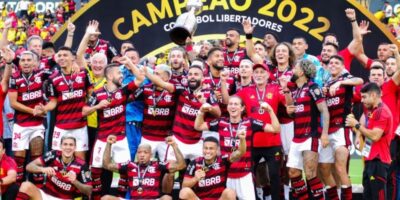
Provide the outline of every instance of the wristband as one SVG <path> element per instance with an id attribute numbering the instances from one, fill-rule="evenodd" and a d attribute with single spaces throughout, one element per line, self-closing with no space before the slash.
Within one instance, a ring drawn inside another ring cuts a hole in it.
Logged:
<path id="1" fill-rule="evenodd" d="M 7 65 L 12 65 L 13 64 L 12 60 L 11 62 L 6 62 Z"/>
<path id="2" fill-rule="evenodd" d="M 351 19 L 353 20 L 350 20 L 350 22 L 354 22 L 358 20 L 355 19 Z"/>
<path id="3" fill-rule="evenodd" d="M 253 37 L 253 35 L 251 34 L 246 34 L 245 37 L 246 35 L 246 39 L 252 39 Z"/>
<path id="4" fill-rule="evenodd" d="M 357 130 L 359 130 L 361 125 L 359 124 L 360 123 L 356 124 L 354 128 Z"/>

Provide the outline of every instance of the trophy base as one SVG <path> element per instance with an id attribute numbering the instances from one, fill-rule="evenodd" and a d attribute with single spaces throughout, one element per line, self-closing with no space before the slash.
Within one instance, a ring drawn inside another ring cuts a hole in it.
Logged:
<path id="1" fill-rule="evenodd" d="M 186 39 L 192 35 L 190 33 L 186 28 L 182 27 L 174 27 L 170 32 L 170 39 L 175 43 L 178 45 L 185 45 L 186 43 Z"/>

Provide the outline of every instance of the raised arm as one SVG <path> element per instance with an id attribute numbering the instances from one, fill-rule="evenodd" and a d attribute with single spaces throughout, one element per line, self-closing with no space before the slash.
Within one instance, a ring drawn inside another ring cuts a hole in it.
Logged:
<path id="1" fill-rule="evenodd" d="M 72 48 L 73 42 L 74 33 L 75 29 L 75 25 L 71 22 L 71 19 L 68 20 L 67 31 L 67 35 L 66 40 L 64 44 L 64 46 L 71 48 Z"/>
<path id="2" fill-rule="evenodd" d="M 351 54 L 357 57 L 357 55 L 361 53 L 362 43 L 362 37 L 356 18 L 355 10 L 350 8 L 345 9 L 346 17 L 347 17 L 351 23 L 352 26 L 353 40 L 349 43 L 348 48 Z"/>
<path id="3" fill-rule="evenodd" d="M 146 67 L 144 67 L 143 70 L 145 74 L 146 77 L 155 85 L 159 87 L 161 87 L 171 93 L 175 92 L 175 86 L 171 83 L 163 81 L 161 78 L 148 71 Z"/>
<path id="4" fill-rule="evenodd" d="M 237 149 L 230 155 L 229 160 L 231 162 L 235 162 L 237 161 L 245 154 L 247 146 L 246 145 L 246 130 L 243 129 L 237 132 L 237 136 L 240 140 L 238 149 Z"/>
<path id="5" fill-rule="evenodd" d="M 4 22 L 4 26 L 1 39 L 0 42 L 0 48 L 4 48 L 7 47 L 8 43 L 9 43 L 8 38 L 8 32 L 11 27 L 12 21 L 12 19 L 10 18 L 8 19 Z"/>
<path id="6" fill-rule="evenodd" d="M 271 123 L 264 126 L 264 132 L 279 133 L 280 133 L 280 124 L 278 119 L 272 108 L 268 103 L 264 102 L 260 105 L 264 110 L 266 110 L 267 111 L 271 119 Z"/>
<path id="7" fill-rule="evenodd" d="M 393 76 L 392 75 L 392 79 L 397 86 L 399 86 L 400 84 L 400 56 L 397 45 L 393 44 L 390 44 L 389 49 L 390 47 L 390 49 L 393 53 L 396 59 L 397 69 Z"/>
<path id="8" fill-rule="evenodd" d="M 244 20 L 242 24 L 244 32 L 245 32 L 246 36 L 246 49 L 247 55 L 254 63 L 255 64 L 262 64 L 263 62 L 263 58 L 255 52 L 254 44 L 252 40 L 252 36 L 254 29 L 254 28 L 251 24 L 250 20 Z"/>
<path id="9" fill-rule="evenodd" d="M 95 20 L 91 20 L 93 21 L 89 21 L 89 24 L 83 37 L 79 45 L 77 52 L 77 62 L 79 66 L 86 66 L 86 61 L 84 57 L 86 49 L 87 49 L 90 36 L 93 35 L 98 35 L 101 33 L 97 31 L 98 29 L 99 23 Z"/>
<path id="10" fill-rule="evenodd" d="M 115 135 L 109 135 L 107 138 L 107 142 L 104 153 L 103 160 L 103 168 L 109 170 L 109 171 L 118 172 L 118 167 L 116 163 L 112 163 L 111 160 L 111 145 L 115 143 L 117 138 L 116 137 Z"/>
<path id="11" fill-rule="evenodd" d="M 175 155 L 176 161 L 170 161 L 168 171 L 169 169 L 169 173 L 173 173 L 175 172 L 183 169 L 186 168 L 186 164 L 183 155 L 178 147 L 178 146 L 172 136 L 170 136 L 166 138 L 166 140 L 167 144 L 171 146 L 173 149 Z"/>
<path id="12" fill-rule="evenodd" d="M 11 76 L 13 64 L 12 62 L 15 56 L 15 53 L 9 48 L 3 48 L 2 50 L 3 54 L 3 58 L 6 63 L 2 81 L 1 82 L 1 86 L 4 93 L 8 92 L 9 80 Z"/>
<path id="13" fill-rule="evenodd" d="M 208 128 L 207 124 L 204 119 L 205 118 L 205 114 L 211 112 L 212 108 L 213 109 L 211 105 L 208 103 L 203 103 L 199 110 L 199 111 L 196 117 L 195 122 L 194 128 L 199 131 L 207 131 L 209 130 L 209 126 Z"/>

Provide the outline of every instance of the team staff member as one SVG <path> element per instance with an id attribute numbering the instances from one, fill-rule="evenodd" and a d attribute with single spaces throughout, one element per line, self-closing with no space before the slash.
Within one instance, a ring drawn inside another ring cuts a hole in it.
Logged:
<path id="1" fill-rule="evenodd" d="M 175 155 L 176 161 L 170 161 L 166 162 L 162 161 L 151 161 L 152 155 L 152 150 L 150 145 L 146 144 L 139 144 L 137 155 L 137 162 L 119 163 L 112 163 L 110 158 L 112 145 L 116 143 L 117 137 L 113 135 L 109 135 L 107 139 L 107 143 L 103 160 L 103 165 L 105 169 L 123 174 L 125 174 L 128 178 L 131 193 L 130 198 L 135 199 L 153 199 L 168 200 L 173 198 L 167 195 L 161 195 L 160 188 L 161 190 L 162 179 L 165 173 L 174 173 L 185 168 L 186 166 L 183 156 L 174 140 L 171 136 L 165 138 L 166 142 L 173 150 Z M 102 198 L 104 200 L 118 200 L 119 198 L 107 195 Z"/>
<path id="2" fill-rule="evenodd" d="M 337 193 L 337 186 L 333 177 L 331 166 L 333 165 L 340 180 L 341 198 L 347 200 L 352 198 L 352 189 L 350 180 L 347 171 L 347 164 L 349 156 L 349 146 L 351 145 L 349 129 L 344 126 L 345 118 L 351 111 L 352 107 L 353 87 L 364 83 L 361 78 L 351 76 L 344 67 L 344 62 L 342 57 L 335 55 L 331 57 L 328 66 L 331 76 L 327 81 L 323 90 L 325 95 L 330 116 L 330 121 L 328 133 L 329 135 L 329 145 L 321 150 L 319 157 L 319 170 L 321 173 L 323 181 L 327 187 L 327 193 L 331 199 L 339 199 Z"/>
<path id="3" fill-rule="evenodd" d="M 240 145 L 236 134 L 243 130 L 245 131 L 247 147 L 246 152 L 238 162 L 232 163 L 230 168 L 228 171 L 227 188 L 233 189 L 236 193 L 238 198 L 242 200 L 255 199 L 253 177 L 251 171 L 252 167 L 251 154 L 253 132 L 261 132 L 280 133 L 280 127 L 279 122 L 271 107 L 267 103 L 263 103 L 261 106 L 270 116 L 271 120 L 271 124 L 264 124 L 264 122 L 250 118 L 242 118 L 245 108 L 244 104 L 240 97 L 236 96 L 231 96 L 227 106 L 227 110 L 229 114 L 229 118 L 222 118 L 216 119 L 208 123 L 204 121 L 204 115 L 208 110 L 206 105 L 203 105 L 199 113 L 196 118 L 195 125 L 196 130 L 205 131 L 209 130 L 219 133 L 219 137 L 221 152 L 222 155 L 226 154 L 227 155 L 231 154 Z"/>
<path id="4" fill-rule="evenodd" d="M 6 152 L 4 140 L 0 137 L 0 184 L 1 198 L 5 200 L 13 200 L 15 199 L 18 192 L 18 185 L 16 184 L 17 170 L 17 166 L 14 160 L 10 157 L 6 155 L 5 150 Z"/>
<path id="5" fill-rule="evenodd" d="M 267 66 L 263 64 L 255 64 L 253 67 L 253 77 L 255 85 L 241 89 L 237 94 L 243 101 L 246 106 L 246 110 L 247 116 L 264 122 L 265 123 L 271 123 L 271 118 L 260 105 L 264 102 L 268 103 L 276 114 L 277 112 L 279 103 L 285 105 L 285 97 L 280 93 L 279 85 L 267 82 L 270 75 Z M 271 185 L 272 199 L 279 199 L 281 187 L 280 172 L 282 157 L 281 149 L 282 149 L 280 134 L 273 133 L 255 132 L 253 136 L 252 157 L 253 161 L 258 164 L 261 159 L 264 158 L 268 167 L 268 169 Z"/>
<path id="6" fill-rule="evenodd" d="M 23 182 L 20 188 L 16 200 L 27 200 L 32 199 L 43 200 L 54 199 L 52 200 L 71 199 L 84 195 L 90 196 L 92 190 L 90 173 L 89 169 L 84 160 L 75 157 L 74 154 L 76 147 L 76 140 L 71 134 L 65 134 L 61 140 L 61 152 L 57 151 L 51 151 L 42 157 L 30 162 L 27 166 L 27 171 L 33 173 L 44 173 L 47 177 L 47 181 L 42 189 L 37 188 L 36 186 L 29 182 Z"/>
<path id="7" fill-rule="evenodd" d="M 293 98 L 294 104 L 287 106 L 288 114 L 294 115 L 294 127 L 295 133 L 290 147 L 287 164 L 289 171 L 289 177 L 295 193 L 300 200 L 312 198 L 317 199 L 323 199 L 323 185 L 317 176 L 318 160 L 318 153 L 320 149 L 320 142 L 324 148 L 329 144 L 328 136 L 329 118 L 329 114 L 324 95 L 316 83 L 314 83 L 310 80 L 315 76 L 316 69 L 312 62 L 306 59 L 301 59 L 295 66 L 293 70 L 292 82 L 296 84 L 296 89 L 292 92 L 287 88 L 283 86 L 283 91 L 287 99 Z M 313 197 L 309 197 L 306 185 L 302 177 L 302 172 L 304 168 L 307 184 L 310 189 Z M 322 112 L 322 135 L 320 124 L 321 114 Z M 318 140 L 321 134 L 321 141 Z"/>
<path id="8" fill-rule="evenodd" d="M 130 160 L 128 142 L 126 138 L 124 125 L 125 121 L 126 104 L 128 96 L 138 88 L 144 79 L 144 75 L 139 73 L 139 71 L 127 57 L 122 57 L 119 62 L 130 68 L 137 78 L 135 80 L 121 88 L 122 82 L 122 74 L 117 64 L 108 65 L 105 70 L 105 75 L 107 82 L 104 87 L 93 92 L 87 106 L 84 106 L 82 110 L 83 115 L 86 116 L 94 111 L 98 111 L 98 121 L 99 125 L 97 139 L 95 143 L 92 159 L 91 168 L 94 188 L 92 198 L 96 200 L 100 199 L 103 180 L 101 180 L 102 168 L 102 159 L 105 149 L 107 136 L 113 134 L 117 136 L 117 142 L 112 151 L 114 161 L 119 162 L 126 162 Z"/>
<path id="9" fill-rule="evenodd" d="M 365 165 L 363 173 L 363 184 L 364 190 L 363 194 L 365 199 L 386 199 L 386 182 L 388 174 L 388 170 L 391 162 L 390 149 L 390 144 L 392 137 L 393 131 L 392 129 L 393 117 L 387 105 L 383 103 L 381 97 L 382 93 L 380 87 L 375 83 L 369 83 L 361 89 L 361 100 L 366 109 L 366 123 L 358 122 L 353 115 L 348 115 L 346 119 L 346 125 L 355 129 L 366 138 L 365 145 L 362 151 L 362 154 L 365 160 Z"/>
<path id="10" fill-rule="evenodd" d="M 26 150 L 30 150 L 31 160 L 34 160 L 42 155 L 43 151 L 43 143 L 45 128 L 43 125 L 44 120 L 43 116 L 38 116 L 34 109 L 36 105 L 44 104 L 42 85 L 45 79 L 44 80 L 45 73 L 41 70 L 34 70 L 36 56 L 30 51 L 23 51 L 20 56 L 19 63 L 20 71 L 15 72 L 10 80 L 9 98 L 11 106 L 15 111 L 15 122 L 13 127 L 12 148 L 18 168 L 17 183 L 21 184 L 24 177 L 24 166 L 26 155 Z M 39 176 L 34 176 L 35 184 L 41 189 L 43 182 L 43 177 L 38 175 Z"/>
<path id="11" fill-rule="evenodd" d="M 237 149 L 229 155 L 218 156 L 219 143 L 217 139 L 213 137 L 206 137 L 203 144 L 203 156 L 196 159 L 191 162 L 188 167 L 182 184 L 182 188 L 179 195 L 179 198 L 185 200 L 195 200 L 199 199 L 212 200 L 236 200 L 236 194 L 232 189 L 226 188 L 227 175 L 227 171 L 229 171 L 231 164 L 239 160 L 246 152 L 246 134 L 244 130 L 237 132 L 237 136 L 240 141 Z"/>

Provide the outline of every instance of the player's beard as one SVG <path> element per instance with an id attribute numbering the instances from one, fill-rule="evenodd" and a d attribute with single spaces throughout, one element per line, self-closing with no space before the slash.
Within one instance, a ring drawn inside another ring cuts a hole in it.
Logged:
<path id="1" fill-rule="evenodd" d="M 291 78 L 291 82 L 295 83 L 299 78 L 296 74 L 293 74 Z"/>
<path id="2" fill-rule="evenodd" d="M 223 66 L 213 65 L 213 66 L 216 70 L 221 71 L 223 70 L 225 66 Z"/>
<path id="3" fill-rule="evenodd" d="M 227 47 L 231 47 L 234 46 L 234 42 L 230 39 L 229 38 L 225 40 L 225 44 Z"/>
<path id="4" fill-rule="evenodd" d="M 188 83 L 189 88 L 193 91 L 199 88 L 201 84 L 201 81 L 200 80 L 196 80 L 196 84 L 194 86 L 190 80 Z"/>
<path id="5" fill-rule="evenodd" d="M 112 83 L 116 85 L 117 87 L 121 87 L 121 83 L 120 83 L 119 79 L 113 78 Z"/>
<path id="6" fill-rule="evenodd" d="M 388 71 L 387 69 L 386 73 L 387 77 L 391 78 L 394 74 L 396 72 L 392 71 Z"/>

